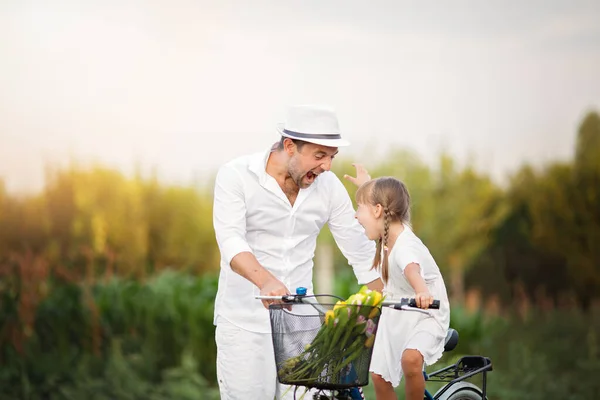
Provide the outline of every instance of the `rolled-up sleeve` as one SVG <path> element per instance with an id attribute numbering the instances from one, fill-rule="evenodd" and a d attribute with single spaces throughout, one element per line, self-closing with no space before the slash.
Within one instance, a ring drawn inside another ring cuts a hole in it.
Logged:
<path id="1" fill-rule="evenodd" d="M 220 168 L 216 176 L 214 192 L 213 215 L 213 224 L 218 245 L 223 259 L 229 266 L 232 259 L 238 254 L 244 252 L 251 252 L 251 249 L 246 240 L 246 208 L 244 194 L 244 186 L 242 178 L 237 170 L 228 164 Z"/>
<path id="2" fill-rule="evenodd" d="M 365 284 L 370 282 L 379 278 L 379 273 L 371 268 L 372 266 L 375 253 L 375 243 L 367 238 L 363 229 L 355 218 L 355 211 L 350 196 L 340 180 L 336 176 L 332 174 L 330 205 L 331 211 L 328 223 L 331 232 L 341 252 L 345 256 L 352 267 L 359 284 Z"/>
<path id="3" fill-rule="evenodd" d="M 421 277 L 425 279 L 425 275 L 422 261 L 422 257 L 420 257 L 419 252 L 414 246 L 408 245 L 403 245 L 401 248 L 402 251 L 396 251 L 394 254 L 394 260 L 400 267 L 403 273 L 408 265 L 414 263 L 419 265 L 419 269 Z"/>

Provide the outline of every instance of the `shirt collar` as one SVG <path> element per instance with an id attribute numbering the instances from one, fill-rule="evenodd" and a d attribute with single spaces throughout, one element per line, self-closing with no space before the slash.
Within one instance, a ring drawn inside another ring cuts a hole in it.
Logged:
<path id="1" fill-rule="evenodd" d="M 248 169 L 257 176 L 259 184 L 264 187 L 269 185 L 267 183 L 269 177 L 276 183 L 274 179 L 267 174 L 266 169 L 268 159 L 271 153 L 275 150 L 273 146 L 270 146 L 266 151 L 252 155 L 250 160 L 248 164 Z M 308 194 L 318 185 L 319 181 L 318 176 L 313 183 L 309 187 L 304 189 L 300 189 L 300 193 L 304 193 Z"/>
<path id="2" fill-rule="evenodd" d="M 269 156 L 272 151 L 271 146 L 268 150 L 260 153 L 254 154 L 251 159 L 248 166 L 249 170 L 255 174 L 261 181 L 265 179 L 267 174 L 266 171 L 266 167 Z"/>

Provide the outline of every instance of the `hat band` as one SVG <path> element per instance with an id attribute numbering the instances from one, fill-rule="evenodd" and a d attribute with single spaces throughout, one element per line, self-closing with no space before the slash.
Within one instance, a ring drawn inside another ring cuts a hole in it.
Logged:
<path id="1" fill-rule="evenodd" d="M 287 130 L 283 128 L 283 133 L 285 133 L 291 136 L 299 138 L 312 139 L 341 139 L 341 135 L 339 134 L 309 134 L 292 131 Z"/>

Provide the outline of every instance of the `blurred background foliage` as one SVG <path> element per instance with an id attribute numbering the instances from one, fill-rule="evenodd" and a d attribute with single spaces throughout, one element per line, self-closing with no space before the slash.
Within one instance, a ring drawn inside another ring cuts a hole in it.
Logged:
<path id="1" fill-rule="evenodd" d="M 0 399 L 217 399 L 214 333 L 212 316 L 217 280 L 219 255 L 212 226 L 212 188 L 172 186 L 151 177 L 129 176 L 102 166 L 90 167 L 74 166 L 48 171 L 45 189 L 36 195 L 22 196 L 7 193 L 0 179 Z M 452 324 L 461 334 L 460 346 L 432 369 L 448 363 L 465 354 L 483 354 L 492 358 L 495 367 L 489 378 L 489 399 L 600 398 L 600 283 L 600 115 L 590 111 L 579 124 L 573 160 L 547 164 L 538 169 L 524 165 L 501 185 L 469 165 L 459 166 L 451 156 L 443 153 L 431 167 L 410 152 L 392 148 L 386 157 L 366 166 L 373 176 L 393 175 L 407 182 L 413 200 L 412 225 L 435 257 L 445 277 L 452 301 Z M 344 297 L 359 288 L 341 252 L 334 248 L 335 293 Z M 341 158 L 334 164 L 336 175 L 353 174 L 352 160 Z M 333 244 L 327 229 L 319 238 L 321 246 Z M 356 190 L 345 182 L 352 197 Z"/>

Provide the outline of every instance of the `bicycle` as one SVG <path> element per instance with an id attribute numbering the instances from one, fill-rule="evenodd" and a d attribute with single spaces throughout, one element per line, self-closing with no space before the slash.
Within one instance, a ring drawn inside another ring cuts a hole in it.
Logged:
<path id="1" fill-rule="evenodd" d="M 313 400 L 365 400 L 361 388 L 369 383 L 369 366 L 373 347 L 355 351 L 353 358 L 345 356 L 340 357 L 339 347 L 326 355 L 331 358 L 332 362 L 328 362 L 311 379 L 289 378 L 290 359 L 300 363 L 306 360 L 302 357 L 325 323 L 327 312 L 336 308 L 337 300 L 344 300 L 337 296 L 322 294 L 307 295 L 305 288 L 297 288 L 296 294 L 280 296 L 255 296 L 256 299 L 281 301 L 269 306 L 273 342 L 279 382 L 294 387 L 294 399 L 296 399 L 296 391 L 301 387 L 313 391 Z M 423 400 L 480 400 L 487 399 L 487 373 L 492 370 L 492 361 L 487 357 L 476 355 L 462 356 L 456 363 L 428 374 L 424 368 L 423 372 L 426 382 L 446 382 L 433 396 L 426 388 Z M 383 307 L 388 307 L 398 310 L 429 313 L 429 310 L 417 308 L 414 298 L 403 298 L 397 301 L 384 300 L 379 307 L 371 307 L 379 310 L 379 312 L 367 309 L 375 326 L 373 341 L 376 334 L 376 326 Z M 458 344 L 458 332 L 451 328 L 447 332 L 444 352 L 452 351 Z M 480 374 L 482 378 L 481 388 L 466 380 Z M 439 301 L 435 300 L 429 309 L 439 309 Z M 333 369 L 331 365 L 337 363 L 345 367 Z M 331 299 L 327 302 L 319 302 L 318 298 Z"/>

